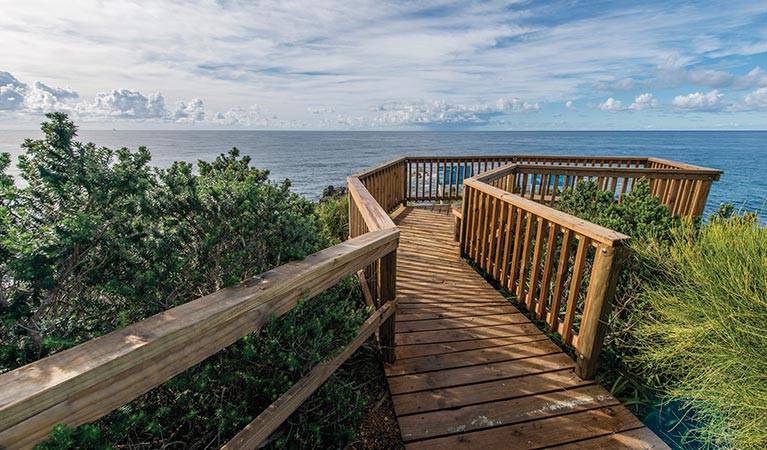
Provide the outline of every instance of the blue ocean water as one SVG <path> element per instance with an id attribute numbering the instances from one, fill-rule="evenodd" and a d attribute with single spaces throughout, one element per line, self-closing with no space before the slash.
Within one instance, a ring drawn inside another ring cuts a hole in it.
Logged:
<path id="1" fill-rule="evenodd" d="M 310 199 L 317 199 L 326 185 L 345 185 L 346 176 L 402 155 L 473 155 L 516 154 L 619 156 L 652 156 L 724 170 L 721 180 L 712 187 L 706 212 L 713 212 L 721 202 L 730 202 L 750 210 L 763 210 L 767 199 L 767 131 L 672 131 L 536 132 L 529 131 L 499 132 L 473 131 L 466 132 L 382 131 L 93 131 L 81 130 L 78 139 L 113 148 L 147 146 L 153 155 L 153 165 L 166 168 L 174 160 L 194 161 L 201 160 L 209 161 L 234 146 L 250 156 L 257 167 L 269 169 L 274 180 L 291 179 L 294 191 Z M 0 131 L 0 150 L 17 155 L 23 138 L 39 138 L 40 131 Z"/>

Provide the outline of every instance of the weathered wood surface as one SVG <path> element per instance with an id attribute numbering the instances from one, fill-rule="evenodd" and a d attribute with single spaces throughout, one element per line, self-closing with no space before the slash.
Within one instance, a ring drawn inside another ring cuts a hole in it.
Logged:
<path id="1" fill-rule="evenodd" d="M 457 243 L 453 242 L 453 221 L 449 205 L 410 208 L 400 213 L 395 221 L 401 229 L 397 281 L 398 298 L 396 363 L 387 366 L 386 371 L 404 441 L 407 449 L 535 449 L 561 446 L 568 449 L 633 448 L 664 449 L 668 447 L 621 405 L 603 388 L 592 381 L 581 379 L 574 374 L 575 363 L 512 306 L 459 257 Z"/>
<path id="2" fill-rule="evenodd" d="M 262 326 L 272 316 L 280 316 L 293 308 L 302 296 L 311 297 L 327 289 L 343 277 L 393 252 L 397 248 L 398 229 L 369 233 L 264 273 L 237 286 L 221 290 L 65 351 L 61 352 L 0 376 L 0 448 L 28 448 L 48 435 L 52 426 L 59 423 L 75 426 L 94 420 L 142 394 Z"/>
<path id="3" fill-rule="evenodd" d="M 257 448 L 264 441 L 328 379 L 383 323 L 393 315 L 396 309 L 396 300 L 384 305 L 370 316 L 359 329 L 357 337 L 343 348 L 337 355 L 330 360 L 319 364 L 306 376 L 300 380 L 221 448 L 221 450 L 249 450 Z"/>

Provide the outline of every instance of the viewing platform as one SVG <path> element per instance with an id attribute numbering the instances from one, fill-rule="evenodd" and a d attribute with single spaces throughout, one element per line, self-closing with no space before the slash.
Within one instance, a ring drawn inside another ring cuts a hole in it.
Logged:
<path id="1" fill-rule="evenodd" d="M 654 158 L 504 156 L 402 157 L 349 177 L 349 240 L 290 263 L 64 351 L 0 375 L 0 448 L 25 449 L 46 438 L 56 423 L 73 427 L 97 420 L 293 309 L 302 298 L 312 298 L 350 275 L 356 275 L 372 312 L 351 341 L 329 360 L 321 362 L 221 448 L 228 449 L 256 449 L 368 339 L 376 334 L 403 439 L 407 449 L 667 448 L 665 444 L 594 380 L 628 236 L 552 209 L 562 192 L 583 180 L 593 180 L 621 201 L 641 177 L 648 179 L 653 194 L 676 216 L 702 216 L 711 185 L 723 172 Z M 478 272 L 501 287 L 574 353 L 575 361 L 563 351 Z M 462 201 L 455 221 L 450 203 Z"/>
<path id="2" fill-rule="evenodd" d="M 393 219 L 401 231 L 397 265 L 398 307 L 396 323 L 396 362 L 385 369 L 406 449 L 535 449 L 539 448 L 580 449 L 591 448 L 662 449 L 669 448 L 599 384 L 574 375 L 575 363 L 528 319 L 459 256 L 459 244 L 453 241 L 453 219 L 448 205 L 407 207 Z"/>

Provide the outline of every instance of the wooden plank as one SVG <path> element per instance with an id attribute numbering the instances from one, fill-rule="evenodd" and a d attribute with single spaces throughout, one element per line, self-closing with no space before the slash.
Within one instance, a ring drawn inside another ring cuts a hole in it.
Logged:
<path id="1" fill-rule="evenodd" d="M 475 316 L 451 318 L 443 318 L 415 321 L 399 322 L 397 329 L 399 333 L 455 329 L 469 329 L 477 327 L 499 326 L 511 324 L 524 324 L 529 323 L 529 319 L 521 313 L 510 314 Z"/>
<path id="2" fill-rule="evenodd" d="M 406 442 L 410 441 L 465 433 L 473 431 L 558 416 L 576 412 L 619 405 L 621 404 L 601 386 L 593 385 L 575 389 L 555 391 L 542 395 L 534 395 L 508 400 L 496 401 L 490 406 L 484 404 L 467 406 L 457 409 L 449 409 L 400 417 L 399 422 L 403 438 Z M 546 433 L 550 430 L 544 429 L 541 433 Z"/>
<path id="3" fill-rule="evenodd" d="M 358 206 L 361 214 L 369 230 L 372 231 L 391 229 L 396 227 L 386 211 L 381 207 L 373 196 L 367 190 L 359 179 L 352 177 L 347 178 L 348 191 L 354 201 Z"/>
<path id="4" fill-rule="evenodd" d="M 22 448 L 46 437 L 54 424 L 61 423 L 74 426 L 96 419 L 163 382 L 262 326 L 272 315 L 279 316 L 292 309 L 300 298 L 306 295 L 312 297 L 358 269 L 392 251 L 396 246 L 399 230 L 369 233 L 309 256 L 304 260 L 283 265 L 234 287 L 225 289 L 159 314 L 76 347 L 61 352 L 0 376 L 0 445 L 9 448 Z"/>
<path id="5" fill-rule="evenodd" d="M 583 440 L 550 448 L 553 450 L 590 450 L 594 449 L 615 450 L 670 450 L 670 447 L 649 429 L 645 427 L 643 427 L 591 439 Z"/>
<path id="6" fill-rule="evenodd" d="M 406 446 L 406 450 L 480 448 L 484 450 L 533 450 L 590 438 L 610 435 L 614 433 L 640 428 L 642 424 L 626 408 L 616 408 L 606 407 L 576 413 L 469 433 L 415 442 Z"/>
<path id="7" fill-rule="evenodd" d="M 356 338 L 349 343 L 334 357 L 330 361 L 321 363 L 314 367 L 309 373 L 296 383 L 221 448 L 223 450 L 251 450 L 256 448 L 274 432 L 296 410 L 377 330 L 396 311 L 396 300 L 384 305 L 370 316 L 359 328 Z"/>
<path id="8" fill-rule="evenodd" d="M 365 277 L 364 270 L 358 270 L 356 275 L 360 284 L 361 290 L 363 294 L 363 298 L 367 306 L 373 308 L 375 307 L 375 302 L 372 296 L 369 286 Z"/>
<path id="9" fill-rule="evenodd" d="M 562 350 L 550 341 L 536 341 L 534 346 L 527 342 L 520 344 L 510 344 L 494 347 L 471 350 L 410 358 L 387 367 L 387 376 L 394 376 L 412 374 L 485 364 L 559 353 Z"/>
<path id="10" fill-rule="evenodd" d="M 536 335 L 540 334 L 540 330 L 532 324 L 521 324 L 519 325 L 510 325 L 486 327 L 480 327 L 465 329 L 457 329 L 437 331 L 430 331 L 403 333 L 396 334 L 396 345 L 406 345 L 430 343 L 449 342 L 490 338 Z"/>
<path id="11" fill-rule="evenodd" d="M 549 340 L 544 334 L 534 334 L 532 335 L 511 336 L 498 338 L 489 338 L 457 341 L 419 344 L 405 345 L 401 345 L 397 347 L 397 356 L 399 360 L 434 355 L 477 349 L 495 347 L 506 345 L 525 343 L 529 344 L 535 342 Z"/>
<path id="12" fill-rule="evenodd" d="M 493 380 L 486 382 L 397 395 L 392 396 L 396 414 L 400 416 L 439 410 L 450 410 L 469 405 L 481 404 L 492 405 L 495 401 L 505 400 L 534 395 L 542 395 L 595 384 L 593 380 L 583 380 L 575 375 L 572 370 L 564 370 L 530 374 L 514 378 Z"/>
<path id="13" fill-rule="evenodd" d="M 444 370 L 437 372 L 430 372 L 393 377 L 389 377 L 389 384 L 392 395 L 398 394 L 481 382 L 504 378 L 508 378 L 543 372 L 560 370 L 574 366 L 573 361 L 566 355 L 559 353 L 534 358 L 501 362 L 491 364 Z"/>

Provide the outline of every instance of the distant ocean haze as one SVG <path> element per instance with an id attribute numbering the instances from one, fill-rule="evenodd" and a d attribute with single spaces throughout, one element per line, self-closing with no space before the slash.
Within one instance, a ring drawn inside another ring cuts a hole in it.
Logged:
<path id="1" fill-rule="evenodd" d="M 729 131 L 535 132 L 497 132 L 475 131 L 464 132 L 390 131 L 94 131 L 80 130 L 78 140 L 112 148 L 127 147 L 134 150 L 143 144 L 152 152 L 152 165 L 165 168 L 176 160 L 195 162 L 199 160 L 211 161 L 218 155 L 236 146 L 243 155 L 250 155 L 253 166 L 269 170 L 273 181 L 291 179 L 292 191 L 316 201 L 326 185 L 344 186 L 348 175 L 400 156 L 502 155 L 509 154 L 658 157 L 686 163 L 725 170 L 719 182 L 714 183 L 709 198 L 706 213 L 711 213 L 724 201 L 749 210 L 764 210 L 767 199 L 767 131 Z M 21 143 L 25 138 L 40 138 L 40 131 L 0 131 L 0 152 L 11 152 L 16 163 Z M 16 176 L 18 172 L 14 166 L 9 173 Z"/>

